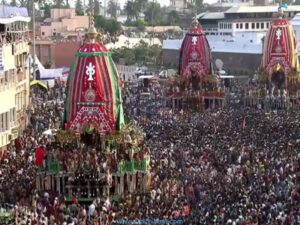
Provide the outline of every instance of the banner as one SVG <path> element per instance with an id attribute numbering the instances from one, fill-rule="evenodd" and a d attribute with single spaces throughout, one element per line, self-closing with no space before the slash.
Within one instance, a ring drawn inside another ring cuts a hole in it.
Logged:
<path id="1" fill-rule="evenodd" d="M 133 172 L 137 170 L 141 171 L 145 171 L 149 170 L 150 166 L 150 161 L 148 160 L 140 160 L 142 161 L 138 161 L 120 162 L 118 165 L 118 173 L 123 174 L 125 172 Z"/>
<path id="2" fill-rule="evenodd" d="M 46 153 L 45 149 L 41 147 L 37 148 L 36 147 L 35 156 L 35 165 L 39 167 L 43 165 L 43 161 Z"/>
<path id="3" fill-rule="evenodd" d="M 44 172 L 46 171 L 48 173 L 55 173 L 53 174 L 59 173 L 61 169 L 60 164 L 58 161 L 52 161 L 48 160 L 46 164 L 47 166 L 46 168 L 42 167 L 40 167 L 38 168 L 38 172 Z"/>

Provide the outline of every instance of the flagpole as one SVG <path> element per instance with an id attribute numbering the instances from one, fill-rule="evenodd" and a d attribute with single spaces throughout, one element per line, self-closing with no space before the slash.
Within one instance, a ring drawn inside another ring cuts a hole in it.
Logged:
<path id="1" fill-rule="evenodd" d="M 36 47 L 35 38 L 36 34 L 35 29 L 35 1 L 33 1 L 32 13 L 33 21 L 33 79 L 36 80 L 36 62 L 35 58 L 36 52 Z"/>

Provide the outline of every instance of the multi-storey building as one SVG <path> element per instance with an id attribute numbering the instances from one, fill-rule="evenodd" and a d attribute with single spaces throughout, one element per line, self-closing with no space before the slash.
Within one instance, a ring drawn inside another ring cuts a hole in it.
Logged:
<path id="1" fill-rule="evenodd" d="M 29 104 L 29 68 L 27 68 L 25 64 L 26 58 L 29 52 L 28 29 L 28 23 L 31 21 L 26 8 L 22 8 L 0 5 L 0 84 L 0 153 L 2 153 L 13 140 L 16 139 L 23 130 L 28 122 L 27 119 L 27 112 Z"/>
<path id="2" fill-rule="evenodd" d="M 76 9 L 65 9 L 53 8 L 55 9 L 51 9 L 50 14 L 51 12 L 51 18 L 48 18 L 44 20 L 45 21 L 40 24 L 40 29 L 41 37 L 42 39 L 46 38 L 55 37 L 62 37 L 66 38 L 70 36 L 77 36 L 79 32 L 80 33 L 82 34 L 86 31 L 85 30 L 89 25 L 89 17 L 87 16 L 77 16 L 75 10 Z"/>
<path id="3" fill-rule="evenodd" d="M 241 75 L 246 74 L 253 74 L 260 66 L 263 47 L 263 41 L 272 20 L 278 13 L 278 5 L 261 6 L 234 6 L 229 8 L 222 12 L 203 12 L 197 16 L 200 23 L 205 33 L 211 49 L 212 53 L 214 59 L 219 59 L 223 61 L 224 67 L 229 73 Z M 164 54 L 163 61 L 166 66 L 171 65 L 175 67 L 179 56 L 179 50 L 181 45 L 182 39 L 175 40 L 163 40 L 163 46 Z M 285 9 L 285 17 L 290 19 L 296 33 L 298 42 L 300 41 L 300 25 L 298 25 L 297 18 L 293 19 L 300 11 L 300 5 L 289 5 L 287 9 Z M 298 48 L 298 52 L 300 52 L 300 48 Z"/>

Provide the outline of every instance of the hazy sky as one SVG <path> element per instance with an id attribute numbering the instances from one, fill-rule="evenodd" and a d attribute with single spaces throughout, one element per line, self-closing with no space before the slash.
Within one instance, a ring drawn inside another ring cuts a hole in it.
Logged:
<path id="1" fill-rule="evenodd" d="M 162 5 L 160 6 L 166 6 L 170 4 L 170 0 L 153 0 L 158 2 Z M 127 1 L 128 0 L 117 0 L 121 5 L 122 8 L 124 5 Z M 205 0 L 203 1 L 210 4 L 216 2 L 218 1 L 216 0 Z M 69 1 L 72 7 L 73 6 L 74 8 L 75 4 L 75 1 L 77 0 L 73 0 Z M 107 3 L 110 0 L 101 0 L 102 2 L 106 1 L 106 5 Z M 85 0 L 86 5 L 87 3 L 88 5 L 89 0 Z M 84 0 L 82 0 L 83 1 L 84 3 Z M 148 0 L 150 1 L 152 0 Z"/>

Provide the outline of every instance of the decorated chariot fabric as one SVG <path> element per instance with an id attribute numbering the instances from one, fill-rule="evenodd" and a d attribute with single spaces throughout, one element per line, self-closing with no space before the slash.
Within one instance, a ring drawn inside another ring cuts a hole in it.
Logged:
<path id="1" fill-rule="evenodd" d="M 120 84 L 120 79 L 110 53 L 102 43 L 87 43 L 80 47 L 75 57 L 68 80 L 67 98 L 65 107 L 64 124 L 65 129 L 80 133 L 81 133 L 84 124 L 89 124 L 89 126 L 93 126 L 98 132 L 104 132 L 119 129 L 124 122 L 121 87 Z"/>

